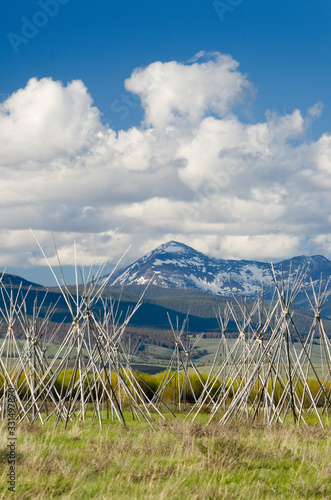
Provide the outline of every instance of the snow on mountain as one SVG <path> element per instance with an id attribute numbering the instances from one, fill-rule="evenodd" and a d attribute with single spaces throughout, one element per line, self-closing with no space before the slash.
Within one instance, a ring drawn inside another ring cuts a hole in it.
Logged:
<path id="1" fill-rule="evenodd" d="M 243 260 L 231 260 L 215 259 L 195 250 L 187 245 L 174 241 L 170 241 L 158 247 L 124 269 L 116 271 L 109 282 L 109 286 L 138 285 L 145 285 L 150 282 L 154 285 L 166 288 L 190 288 L 196 289 L 214 294 L 227 296 L 231 295 L 253 297 L 260 294 L 263 286 L 266 291 L 271 290 L 273 283 L 269 263 Z M 289 274 L 293 278 L 298 268 L 305 269 L 309 266 L 305 281 L 308 285 L 311 277 L 316 282 L 319 278 L 322 271 L 324 279 L 331 275 L 331 262 L 323 256 L 317 255 L 312 257 L 300 256 L 274 264 L 276 275 L 280 277 L 282 268 L 284 273 L 284 279 L 288 279 Z"/>

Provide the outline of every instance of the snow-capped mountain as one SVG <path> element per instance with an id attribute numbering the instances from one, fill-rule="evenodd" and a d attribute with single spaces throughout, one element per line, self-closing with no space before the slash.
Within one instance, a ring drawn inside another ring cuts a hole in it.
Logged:
<path id="1" fill-rule="evenodd" d="M 266 292 L 274 288 L 269 263 L 243 260 L 231 260 L 215 259 L 195 250 L 187 245 L 174 241 L 170 241 L 158 247 L 127 267 L 114 273 L 109 282 L 109 286 L 136 285 L 145 285 L 151 281 L 153 285 L 168 288 L 183 288 L 196 289 L 214 294 L 226 296 L 233 295 L 251 297 L 261 294 L 262 286 Z M 284 279 L 288 279 L 289 274 L 294 278 L 297 268 L 305 269 L 309 266 L 304 282 L 309 284 L 311 278 L 315 281 L 319 279 L 322 272 L 325 279 L 331 275 L 331 261 L 320 255 L 315 256 L 300 256 L 274 264 L 275 273 L 279 278 L 283 267 Z"/>

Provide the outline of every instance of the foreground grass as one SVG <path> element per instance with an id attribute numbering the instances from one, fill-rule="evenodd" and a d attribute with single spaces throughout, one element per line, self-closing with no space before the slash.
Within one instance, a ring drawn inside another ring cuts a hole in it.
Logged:
<path id="1" fill-rule="evenodd" d="M 7 429 L 3 426 L 0 432 L 0 456 L 1 498 L 16 498 L 21 500 L 62 498 L 67 499 L 195 499 L 326 498 L 331 498 L 331 428 L 324 431 L 317 427 L 297 428 L 290 426 L 266 428 L 239 423 L 223 428 L 216 424 L 207 426 L 202 422 L 187 423 L 180 419 L 157 421 L 158 431 L 154 434 L 145 422 L 129 422 L 126 428 L 120 423 L 109 422 L 101 432 L 95 421 L 90 421 L 84 426 L 80 423 L 73 424 L 67 430 L 45 426 L 21 426 L 17 428 L 16 494 L 8 492 L 6 483 L 8 470 L 6 453 Z"/>

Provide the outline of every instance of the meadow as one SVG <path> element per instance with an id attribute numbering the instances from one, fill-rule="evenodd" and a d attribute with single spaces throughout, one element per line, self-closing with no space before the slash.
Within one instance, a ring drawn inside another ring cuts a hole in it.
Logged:
<path id="1" fill-rule="evenodd" d="M 63 499 L 209 499 L 314 498 L 331 498 L 331 428 L 322 429 L 313 425 L 308 427 L 290 425 L 265 427 L 257 424 L 250 425 L 242 421 L 223 427 L 216 423 L 206 426 L 206 415 L 200 415 L 198 421 L 190 422 L 184 421 L 183 416 L 157 421 L 158 432 L 153 432 L 145 421 L 134 420 L 126 413 L 126 423 L 108 420 L 101 431 L 96 420 L 90 419 L 84 424 L 77 420 L 65 430 L 62 424 L 55 429 L 51 423 L 30 425 L 22 424 L 17 427 L 16 492 L 7 491 L 7 429 L 3 422 L 0 433 L 1 498 L 13 498 L 22 500 Z"/>

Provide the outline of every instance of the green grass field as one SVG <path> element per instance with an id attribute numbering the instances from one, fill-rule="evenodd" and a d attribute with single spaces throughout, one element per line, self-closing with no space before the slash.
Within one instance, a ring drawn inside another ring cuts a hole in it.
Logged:
<path id="1" fill-rule="evenodd" d="M 278 498 L 298 499 L 313 498 L 331 498 L 331 427 L 323 430 L 314 426 L 308 428 L 288 426 L 266 428 L 239 423 L 226 427 L 221 427 L 216 423 L 206 426 L 206 415 L 201 415 L 199 422 L 187 423 L 181 417 L 170 420 L 157 420 L 158 431 L 154 433 L 144 421 L 132 421 L 127 413 L 127 426 L 118 422 L 106 421 L 104 429 L 100 431 L 96 420 L 89 419 L 84 427 L 81 422 L 72 423 L 66 431 L 60 424 L 55 431 L 52 424 L 27 426 L 21 424 L 16 431 L 17 438 L 16 493 L 7 491 L 7 429 L 4 422 L 0 430 L 1 497 L 23 500 L 34 499 L 143 499 L 245 499 Z"/>

